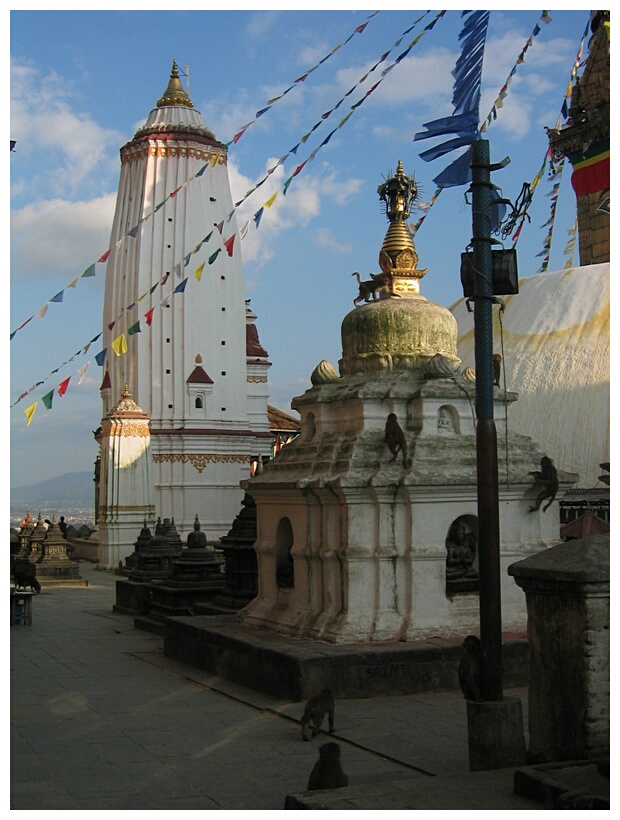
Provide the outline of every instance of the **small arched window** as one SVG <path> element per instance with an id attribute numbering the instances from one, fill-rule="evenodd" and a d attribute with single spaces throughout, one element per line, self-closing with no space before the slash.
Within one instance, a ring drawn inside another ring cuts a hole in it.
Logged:
<path id="1" fill-rule="evenodd" d="M 275 553 L 276 563 L 276 581 L 279 588 L 290 588 L 294 587 L 294 562 L 291 552 L 294 541 L 292 526 L 290 520 L 285 517 L 279 521 L 276 533 Z"/>
<path id="2" fill-rule="evenodd" d="M 201 409 L 203 408 L 203 404 L 202 397 L 198 396 L 195 400 L 195 408 L 197 409 Z"/>

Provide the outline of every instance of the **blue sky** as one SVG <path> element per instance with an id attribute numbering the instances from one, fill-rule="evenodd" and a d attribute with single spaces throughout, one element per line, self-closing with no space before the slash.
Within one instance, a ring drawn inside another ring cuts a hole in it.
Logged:
<path id="1" fill-rule="evenodd" d="M 228 149 L 233 202 L 242 198 L 363 76 L 389 50 L 389 57 L 237 211 L 241 227 L 277 189 L 279 194 L 255 230 L 254 222 L 242 244 L 247 295 L 256 314 L 260 338 L 270 355 L 271 403 L 289 412 L 291 398 L 308 389 L 312 370 L 323 357 L 337 366 L 341 353 L 339 328 L 357 293 L 351 272 L 378 272 L 378 255 L 387 226 L 376 188 L 400 161 L 421 187 L 420 201 L 428 201 L 436 190 L 432 180 L 448 163 L 448 157 L 427 164 L 418 157 L 433 141 L 412 141 L 425 122 L 451 113 L 452 71 L 459 53 L 460 11 L 450 10 L 389 73 L 282 194 L 282 184 L 334 128 L 435 15 L 432 11 L 396 47 L 395 43 L 425 10 L 383 11 L 370 19 L 364 31 L 336 50 L 374 11 L 12 11 L 10 15 L 11 89 L 10 138 L 18 142 L 10 157 L 11 209 L 11 332 L 34 313 L 36 318 L 14 336 L 9 348 L 11 379 L 7 407 L 39 380 L 46 382 L 10 409 L 11 486 L 27 484 L 69 472 L 91 469 L 98 451 L 92 433 L 100 424 L 100 370 L 93 359 L 98 347 L 48 376 L 102 330 L 103 270 L 67 289 L 108 248 L 120 168 L 119 148 L 133 136 L 165 89 L 173 59 L 189 71 L 189 95 L 218 139 L 226 143 L 273 98 L 296 85 Z M 487 132 L 493 162 L 511 158 L 511 163 L 492 178 L 512 202 L 541 169 L 547 146 L 546 126 L 555 127 L 590 11 L 550 11 L 551 21 L 532 39 L 523 63 L 516 64 L 540 17 L 542 10 L 492 11 L 484 60 L 480 120 L 484 120 L 516 65 L 504 104 Z M 471 239 L 471 213 L 462 187 L 444 190 L 414 238 L 422 267 L 429 267 L 420 289 L 428 299 L 449 306 L 461 297 L 460 255 Z M 551 210 L 551 184 L 544 174 L 517 245 L 520 277 L 537 274 Z M 561 268 L 576 215 L 569 167 L 561 179 L 549 271 Z M 40 397 L 71 375 L 69 390 L 46 411 Z M 36 312 L 64 288 L 63 302 L 50 304 L 43 320 Z M 23 410 L 35 401 L 39 402 L 29 427 Z M 293 81 L 331 54 L 303 83 Z M 78 385 L 77 369 L 90 360 L 85 379 Z"/>

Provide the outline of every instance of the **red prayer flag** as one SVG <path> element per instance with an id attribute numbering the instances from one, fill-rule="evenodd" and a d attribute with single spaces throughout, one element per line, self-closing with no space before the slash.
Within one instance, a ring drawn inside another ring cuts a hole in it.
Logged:
<path id="1" fill-rule="evenodd" d="M 233 248 L 235 236 L 235 234 L 233 234 L 229 239 L 224 242 L 227 251 L 229 256 L 232 257 L 233 253 Z"/>
<path id="2" fill-rule="evenodd" d="M 151 326 L 152 320 L 153 319 L 154 307 L 152 307 L 145 315 L 145 319 L 148 326 Z"/>
<path id="3" fill-rule="evenodd" d="M 58 396 L 61 397 L 66 393 L 71 376 L 61 382 L 58 388 Z"/>
<path id="4" fill-rule="evenodd" d="M 108 258 L 111 251 L 111 249 L 109 249 L 96 261 L 99 262 L 106 262 Z"/>

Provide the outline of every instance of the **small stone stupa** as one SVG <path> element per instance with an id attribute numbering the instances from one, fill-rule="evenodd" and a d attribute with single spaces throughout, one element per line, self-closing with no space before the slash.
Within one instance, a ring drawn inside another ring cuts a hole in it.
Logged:
<path id="1" fill-rule="evenodd" d="M 260 474 L 241 483 L 257 502 L 258 596 L 236 616 L 244 623 L 289 635 L 339 643 L 412 640 L 433 636 L 462 635 L 479 630 L 477 489 L 475 423 L 475 374 L 471 368 L 461 374 L 456 348 L 458 324 L 449 310 L 422 297 L 418 283 L 427 270 L 418 268 L 418 258 L 406 220 L 417 195 L 416 184 L 401 165 L 377 190 L 390 223 L 379 256 L 380 272 L 361 284 L 354 308 L 342 321 L 342 353 L 338 373 L 331 363 L 322 360 L 311 376 L 312 387 L 291 403 L 301 416 L 301 435 L 276 455 Z M 527 617 L 524 596 L 505 573 L 508 564 L 559 541 L 557 504 L 544 514 L 528 512 L 534 493 L 530 472 L 538 468 L 542 455 L 532 440 L 506 427 L 506 409 L 518 396 L 495 389 L 494 405 L 499 445 L 503 629 L 525 631 Z M 573 483 L 576 477 L 558 470 L 561 490 Z"/>
<path id="2" fill-rule="evenodd" d="M 99 569 L 117 569 L 134 550 L 135 532 L 139 531 L 145 519 L 152 520 L 155 512 L 151 474 L 150 417 L 135 403 L 126 384 L 120 401 L 102 420 L 101 443 L 101 461 L 98 506 L 99 538 Z"/>

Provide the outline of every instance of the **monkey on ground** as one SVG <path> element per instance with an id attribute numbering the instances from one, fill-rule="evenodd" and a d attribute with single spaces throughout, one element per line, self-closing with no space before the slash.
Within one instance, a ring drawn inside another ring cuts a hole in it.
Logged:
<path id="1" fill-rule="evenodd" d="M 319 746 L 319 759 L 316 763 L 310 775 L 307 788 L 307 791 L 315 790 L 340 788 L 348 785 L 348 777 L 343 771 L 340 759 L 340 746 L 334 742 L 329 742 Z"/>
<path id="2" fill-rule="evenodd" d="M 389 413 L 385 428 L 385 440 L 393 456 L 392 461 L 395 461 L 399 452 L 402 452 L 402 462 L 404 467 L 407 467 L 407 446 L 404 434 L 399 424 L 395 413 Z"/>
<path id="3" fill-rule="evenodd" d="M 543 508 L 543 513 L 547 510 L 554 500 L 559 487 L 558 480 L 557 471 L 553 464 L 552 460 L 546 456 L 541 457 L 541 471 L 530 471 L 528 474 L 535 476 L 535 482 L 543 487 L 536 499 L 535 506 L 530 506 L 529 511 L 533 512 L 538 510 L 542 502 L 545 498 L 549 498 L 548 502 Z"/>
<path id="4" fill-rule="evenodd" d="M 325 716 L 328 716 L 329 733 L 334 732 L 334 700 L 332 691 L 326 687 L 319 695 L 311 697 L 306 704 L 302 720 L 302 738 L 309 742 L 308 730 L 312 725 L 312 737 L 318 736 Z"/>
<path id="5" fill-rule="evenodd" d="M 481 686 L 482 671 L 481 666 L 481 647 L 479 638 L 473 635 L 469 635 L 464 640 L 462 646 L 466 650 L 460 661 L 458 671 L 459 684 L 465 698 L 469 700 L 482 701 Z"/>

